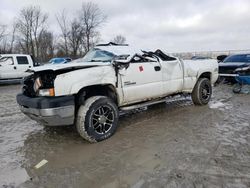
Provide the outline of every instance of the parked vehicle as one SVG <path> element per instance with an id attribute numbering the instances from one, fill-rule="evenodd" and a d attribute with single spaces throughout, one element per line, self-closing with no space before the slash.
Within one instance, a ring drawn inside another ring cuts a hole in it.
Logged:
<path id="1" fill-rule="evenodd" d="M 50 60 L 49 59 L 49 63 L 54 64 L 64 64 L 69 62 L 73 60 L 70 58 L 54 58 Z"/>
<path id="2" fill-rule="evenodd" d="M 224 61 L 224 59 L 228 57 L 228 55 L 220 55 L 216 57 L 218 58 L 217 59 L 218 63 L 220 63 Z"/>
<path id="3" fill-rule="evenodd" d="M 237 82 L 237 84 L 235 84 L 233 89 L 234 93 L 239 93 L 241 92 L 244 85 L 250 85 L 250 64 L 248 67 L 240 68 L 236 69 L 235 72 L 236 74 L 235 79 Z M 247 93 L 250 93 L 250 90 L 248 89 Z"/>
<path id="4" fill-rule="evenodd" d="M 0 82 L 6 82 L 15 81 L 13 80 L 19 81 L 24 77 L 30 75 L 30 73 L 26 72 L 27 70 L 32 68 L 38 65 L 33 60 L 32 56 L 28 55 L 20 54 L 4 54 L 0 55 Z"/>
<path id="5" fill-rule="evenodd" d="M 238 68 L 248 67 L 250 64 L 250 54 L 237 54 L 235 55 L 231 55 L 227 57 L 225 57 L 223 61 L 219 63 L 219 74 L 221 78 L 225 78 L 227 80 L 232 82 L 236 82 L 235 77 L 236 76 L 235 71 Z"/>
<path id="6" fill-rule="evenodd" d="M 199 105 L 204 105 L 209 102 L 212 92 L 212 84 L 218 79 L 218 64 L 216 60 L 189 61 L 183 61 L 179 59 L 165 54 L 160 49 L 154 52 L 138 51 L 126 45 L 97 45 L 82 58 L 74 61 L 69 64 L 34 68 L 33 74 L 24 80 L 23 92 L 17 95 L 17 101 L 20 106 L 22 112 L 31 118 L 47 126 L 58 126 L 75 124 L 80 135 L 85 139 L 91 142 L 98 142 L 110 137 L 114 134 L 118 126 L 119 111 L 126 111 L 147 106 L 165 101 L 167 96 L 184 93 L 191 94 L 194 104 Z"/>

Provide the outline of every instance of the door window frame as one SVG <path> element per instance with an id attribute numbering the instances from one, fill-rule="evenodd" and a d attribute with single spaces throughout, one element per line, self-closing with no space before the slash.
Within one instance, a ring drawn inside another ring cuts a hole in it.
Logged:
<path id="1" fill-rule="evenodd" d="M 4 56 L 6 57 L 2 57 L 0 60 L 0 66 L 13 65 L 14 65 L 14 62 L 13 57 Z M 11 59 L 12 63 L 10 64 L 3 64 L 9 59 Z M 6 60 L 1 60 L 4 59 Z"/>
<path id="2" fill-rule="evenodd" d="M 29 62 L 27 56 L 17 56 L 16 58 L 17 60 L 17 64 L 20 65 L 29 65 Z M 22 60 L 21 64 L 19 58 L 26 58 L 25 62 L 26 61 L 28 61 L 24 63 L 23 64 L 24 60 Z"/>

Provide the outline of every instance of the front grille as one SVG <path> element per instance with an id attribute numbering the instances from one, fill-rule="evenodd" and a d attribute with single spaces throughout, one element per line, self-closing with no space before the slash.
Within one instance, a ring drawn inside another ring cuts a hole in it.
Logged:
<path id="1" fill-rule="evenodd" d="M 219 67 L 219 73 L 222 74 L 234 74 L 234 72 L 237 67 Z"/>

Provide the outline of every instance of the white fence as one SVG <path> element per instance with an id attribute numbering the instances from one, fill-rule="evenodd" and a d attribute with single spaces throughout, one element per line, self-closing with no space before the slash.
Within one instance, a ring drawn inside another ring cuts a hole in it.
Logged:
<path id="1" fill-rule="evenodd" d="M 246 50 L 235 50 L 219 51 L 209 51 L 193 52 L 184 52 L 176 53 L 172 53 L 174 56 L 179 57 L 183 59 L 190 59 L 194 56 L 200 56 L 205 57 L 212 58 L 216 59 L 217 56 L 222 55 L 240 54 L 244 54 L 249 53 L 250 55 L 250 49 Z"/>

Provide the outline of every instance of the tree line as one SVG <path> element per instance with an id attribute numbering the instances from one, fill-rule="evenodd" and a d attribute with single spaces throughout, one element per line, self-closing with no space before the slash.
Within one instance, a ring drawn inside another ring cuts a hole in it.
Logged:
<path id="1" fill-rule="evenodd" d="M 100 29 L 107 21 L 107 17 L 100 9 L 97 4 L 91 2 L 87 2 L 82 4 L 82 5 L 75 17 L 69 16 L 65 9 L 55 15 L 60 33 L 59 35 L 54 33 L 49 27 L 48 22 L 49 15 L 41 10 L 40 6 L 30 6 L 22 8 L 18 14 L 11 27 L 6 25 L 0 25 L 0 54 L 9 53 L 16 53 L 31 54 L 38 62 L 45 62 L 54 57 L 66 57 L 77 58 L 82 56 L 101 40 Z M 121 35 L 117 35 L 110 41 L 122 44 L 126 42 L 126 38 Z"/>

